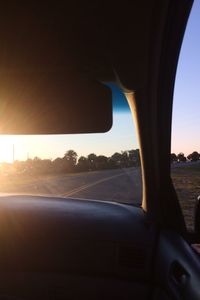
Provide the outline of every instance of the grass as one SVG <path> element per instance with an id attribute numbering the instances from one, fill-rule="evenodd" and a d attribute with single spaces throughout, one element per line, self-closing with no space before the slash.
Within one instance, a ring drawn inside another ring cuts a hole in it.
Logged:
<path id="1" fill-rule="evenodd" d="M 194 212 L 195 202 L 197 198 L 200 194 L 200 163 L 195 163 L 197 164 L 187 164 L 180 166 L 174 167 L 173 165 L 171 174 L 172 178 L 180 203 L 186 223 L 186 225 L 189 231 L 193 231 L 194 229 Z"/>

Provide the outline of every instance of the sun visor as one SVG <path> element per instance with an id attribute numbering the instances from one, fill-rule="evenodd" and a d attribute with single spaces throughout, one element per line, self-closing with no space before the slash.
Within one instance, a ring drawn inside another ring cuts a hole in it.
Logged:
<path id="1" fill-rule="evenodd" d="M 110 89 L 96 80 L 106 80 L 97 74 L 107 68 L 103 63 L 105 54 L 99 45 L 104 44 L 98 34 L 99 28 L 95 18 L 91 20 L 92 15 L 84 3 L 88 17 L 83 13 L 82 6 L 71 3 L 60 1 L 51 5 L 45 1 L 28 1 L 22 5 L 17 2 L 4 3 L 0 11 L 0 134 L 56 134 L 79 133 L 95 133 L 108 131 L 112 125 L 112 95 Z M 94 33 L 90 28 L 95 28 Z M 97 62 L 97 67 L 92 66 Z M 98 48 L 98 53 L 94 50 Z"/>
<path id="2" fill-rule="evenodd" d="M 32 70 L 21 72 L 12 71 L 0 73 L 0 134 L 59 134 L 82 133 L 96 133 L 108 131 L 112 125 L 112 95 L 110 89 L 106 86 L 96 81 L 85 78 L 79 74 L 73 74 L 54 70 L 53 72 L 45 71 Z"/>

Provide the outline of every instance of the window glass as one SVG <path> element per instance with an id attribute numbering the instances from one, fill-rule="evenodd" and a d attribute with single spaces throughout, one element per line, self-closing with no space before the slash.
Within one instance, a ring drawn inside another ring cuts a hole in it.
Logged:
<path id="1" fill-rule="evenodd" d="M 0 136 L 0 192 L 2 193 L 43 195 L 109 201 L 114 201 L 133 204 L 141 204 L 142 195 L 142 191 L 139 150 L 131 114 L 127 101 L 122 93 L 114 84 L 109 84 L 113 94 L 113 126 L 109 132 L 98 134 L 51 135 L 45 136 Z"/>
<path id="2" fill-rule="evenodd" d="M 171 165 L 171 174 L 185 219 L 188 230 L 194 230 L 194 210 L 195 202 L 200 192 L 200 17 L 200 1 L 194 1 L 194 3 L 187 27 L 180 55 L 175 86 L 173 113 L 172 132 Z"/>

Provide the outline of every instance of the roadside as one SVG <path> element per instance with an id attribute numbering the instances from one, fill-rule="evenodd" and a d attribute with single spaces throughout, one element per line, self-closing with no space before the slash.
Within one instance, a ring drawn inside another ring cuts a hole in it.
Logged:
<path id="1" fill-rule="evenodd" d="M 196 163 L 186 163 L 178 164 L 172 166 L 171 173 L 172 179 L 176 190 L 185 219 L 188 230 L 194 230 L 194 212 L 195 202 L 197 198 L 200 194 L 200 163 L 198 162 Z"/>

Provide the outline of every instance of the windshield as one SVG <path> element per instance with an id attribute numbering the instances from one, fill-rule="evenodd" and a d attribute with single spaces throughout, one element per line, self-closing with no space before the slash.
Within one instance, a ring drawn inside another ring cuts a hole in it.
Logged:
<path id="1" fill-rule="evenodd" d="M 131 114 L 127 101 L 122 93 L 114 84 L 109 84 L 112 90 L 113 106 L 113 125 L 110 131 L 106 133 L 88 134 L 48 135 L 4 136 L 0 136 L 0 193 L 39 195 L 108 201 L 112 201 L 140 205 L 142 198 L 142 188 L 141 179 L 140 158 L 138 144 L 136 138 L 135 130 Z"/>

